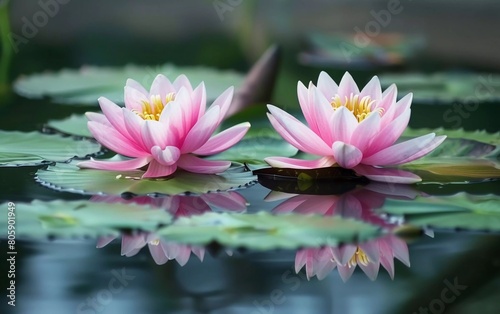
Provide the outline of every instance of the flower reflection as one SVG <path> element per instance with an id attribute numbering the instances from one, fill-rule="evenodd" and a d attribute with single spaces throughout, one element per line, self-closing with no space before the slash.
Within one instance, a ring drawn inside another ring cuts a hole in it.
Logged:
<path id="1" fill-rule="evenodd" d="M 399 259 L 405 266 L 410 266 L 409 254 L 406 242 L 391 234 L 386 236 L 359 244 L 348 244 L 337 247 L 308 248 L 299 250 L 296 255 L 295 264 L 295 269 L 298 273 L 304 266 L 308 279 L 315 276 L 319 279 L 325 278 L 336 267 L 341 277 L 344 282 L 348 280 L 358 265 L 371 280 L 376 280 L 381 265 L 389 274 L 394 279 L 394 258 Z M 389 230 L 398 226 L 397 222 L 388 221 L 376 213 L 374 209 L 381 207 L 387 198 L 411 199 L 418 195 L 416 191 L 405 185 L 392 185 L 381 183 L 372 183 L 366 186 L 341 195 L 296 195 L 277 192 L 271 192 L 267 199 L 272 200 L 288 198 L 272 210 L 276 213 L 282 213 L 291 212 L 305 214 L 338 215 L 347 218 L 351 218 L 364 221 L 371 224 L 377 225 Z"/>
<path id="2" fill-rule="evenodd" d="M 149 205 L 159 210 L 166 210 L 175 217 L 198 215 L 210 211 L 220 211 L 243 212 L 246 210 L 247 204 L 246 200 L 237 192 L 231 191 L 229 192 L 205 194 L 200 196 L 182 196 L 178 195 L 174 196 L 159 198 L 154 198 L 145 196 L 132 198 L 127 200 L 117 196 L 93 196 L 90 201 L 113 203 L 131 203 L 143 205 Z M 148 246 L 150 253 L 154 260 L 159 265 L 164 264 L 168 261 L 174 259 L 182 266 L 186 264 L 192 253 L 201 261 L 203 261 L 206 248 L 202 247 L 181 244 L 161 238 L 153 232 L 137 232 L 132 234 L 122 234 L 121 239 L 121 255 L 129 257 L 136 255 L 143 247 Z M 98 239 L 96 247 L 101 248 L 107 245 L 118 237 L 112 236 L 110 237 L 102 237 Z M 232 253 L 226 250 L 227 254 L 231 255 Z"/>

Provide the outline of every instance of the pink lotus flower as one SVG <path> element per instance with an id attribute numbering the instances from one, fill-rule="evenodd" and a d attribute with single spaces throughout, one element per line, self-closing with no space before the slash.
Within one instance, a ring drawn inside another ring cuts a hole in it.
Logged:
<path id="1" fill-rule="evenodd" d="M 375 77 L 360 91 L 350 74 L 346 72 L 338 86 L 327 73 L 321 72 L 316 86 L 311 83 L 307 89 L 300 81 L 297 86 L 299 103 L 308 126 L 286 112 L 272 105 L 268 105 L 270 122 L 280 135 L 287 141 L 301 151 L 322 157 L 315 160 L 304 160 L 281 157 L 272 157 L 265 159 L 272 167 L 305 169 L 327 167 L 335 165 L 353 170 L 357 173 L 376 181 L 384 181 L 396 183 L 413 183 L 421 180 L 417 175 L 397 169 L 381 169 L 380 166 L 392 166 L 409 162 L 428 154 L 444 141 L 445 136 L 437 136 L 432 133 L 400 143 L 396 143 L 408 124 L 410 117 L 411 93 L 396 102 L 397 89 L 394 83 L 382 93 L 379 79 Z"/>
<path id="2" fill-rule="evenodd" d="M 99 104 L 104 114 L 87 113 L 89 130 L 98 142 L 117 153 L 132 159 L 121 161 L 101 161 L 93 159 L 79 163 L 79 167 L 118 171 L 128 171 L 148 166 L 143 178 L 168 176 L 180 168 L 190 172 L 211 174 L 223 172 L 231 165 L 230 161 L 211 161 L 197 157 L 216 154 L 229 148 L 238 142 L 246 133 L 251 125 L 247 122 L 236 125 L 214 136 L 211 136 L 218 127 L 228 111 L 233 95 L 233 87 L 229 88 L 216 99 L 210 107 L 206 110 L 206 92 L 203 82 L 193 90 L 189 80 L 182 74 L 172 84 L 164 75 L 157 75 L 148 93 L 137 81 L 129 79 L 125 87 L 125 107 L 121 108 L 104 97 L 99 98 Z"/>

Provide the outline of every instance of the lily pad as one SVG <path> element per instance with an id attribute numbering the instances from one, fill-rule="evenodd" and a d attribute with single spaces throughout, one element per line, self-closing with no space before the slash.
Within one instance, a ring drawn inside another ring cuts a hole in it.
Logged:
<path id="1" fill-rule="evenodd" d="M 447 138 L 441 145 L 428 155 L 422 158 L 401 166 L 404 169 L 410 170 L 423 178 L 423 183 L 459 183 L 469 181 L 495 180 L 500 179 L 500 164 L 499 162 L 500 150 L 499 146 L 491 145 L 473 140 L 463 139 Z"/>
<path id="2" fill-rule="evenodd" d="M 76 140 L 72 138 L 55 134 L 49 135 L 36 132 L 0 131 L 0 167 L 19 166 L 32 166 L 44 164 L 52 162 L 64 162 L 76 157 L 81 158 L 96 154 L 101 150 L 101 146 L 96 142 L 88 140 Z"/>
<path id="3" fill-rule="evenodd" d="M 104 67 L 86 66 L 79 69 L 64 69 L 58 72 L 39 73 L 21 77 L 14 82 L 14 89 L 18 94 L 30 98 L 36 98 L 49 97 L 55 102 L 64 104 L 79 105 L 97 104 L 97 98 L 104 96 L 117 103 L 123 103 L 123 88 L 127 79 L 131 78 L 136 80 L 144 86 L 150 86 L 157 74 L 163 74 L 172 80 L 184 73 L 190 80 L 192 84 L 196 85 L 204 81 L 207 88 L 207 99 L 213 100 L 230 86 L 238 87 L 243 83 L 244 75 L 231 71 L 225 71 L 204 67 L 177 67 L 171 64 L 167 64 L 159 66 L 145 66 L 129 65 L 122 67 Z"/>
<path id="4" fill-rule="evenodd" d="M 249 171 L 244 171 L 244 167 L 235 165 L 222 174 L 214 175 L 198 174 L 180 171 L 167 178 L 141 179 L 144 172 L 140 170 L 130 171 L 112 171 L 89 169 L 81 169 L 73 163 L 58 163 L 37 171 L 36 180 L 45 186 L 58 190 L 73 192 L 83 194 L 93 194 L 120 195 L 124 194 L 158 196 L 163 195 L 192 194 L 201 194 L 210 192 L 231 190 L 254 184 L 256 177 Z"/>
<path id="5" fill-rule="evenodd" d="M 463 129 L 449 129 L 439 128 L 435 129 L 427 128 L 418 128 L 420 129 L 407 128 L 404 132 L 402 136 L 412 138 L 417 137 L 431 133 L 435 133 L 437 135 L 445 135 L 449 138 L 462 139 L 473 140 L 484 143 L 492 145 L 500 145 L 500 132 L 492 133 L 487 132 L 484 130 L 467 131 Z"/>
<path id="6" fill-rule="evenodd" d="M 166 211 L 161 209 L 152 209 L 148 206 L 132 204 L 121 204 L 99 203 L 88 201 L 65 201 L 59 200 L 46 202 L 35 200 L 30 203 L 16 203 L 15 211 L 16 231 L 16 237 L 42 238 L 52 236 L 65 238 L 84 237 L 97 237 L 107 235 L 119 236 L 121 230 L 131 230 L 152 231 L 163 225 L 170 223 L 172 219 L 171 215 Z M 0 219 L 2 226 L 7 226 L 8 215 L 4 214 Z M 1 208 L 7 208 L 7 203 L 3 203 Z M 4 229 L 3 234 L 8 234 Z"/>
<path id="7" fill-rule="evenodd" d="M 500 101 L 500 76 L 489 73 L 435 73 L 431 74 L 409 73 L 405 74 L 386 74 L 380 76 L 381 84 L 386 87 L 393 83 L 397 85 L 399 94 L 404 95 L 408 93 L 413 92 L 415 102 L 426 104 L 433 104 L 438 103 L 449 104 L 456 101 L 461 102 L 470 100 L 486 102 Z"/>
<path id="8" fill-rule="evenodd" d="M 229 149 L 219 154 L 208 157 L 207 159 L 216 160 L 229 160 L 234 162 L 238 162 L 256 164 L 265 164 L 264 158 L 271 156 L 279 156 L 290 157 L 296 155 L 298 151 L 295 147 L 282 139 L 271 137 L 261 137 L 253 136 L 245 138 Z"/>
<path id="9" fill-rule="evenodd" d="M 286 249 L 293 249 L 301 247 L 317 247 L 326 245 L 335 246 L 341 243 L 363 241 L 381 235 L 380 227 L 354 220 L 331 216 L 289 214 L 275 215 L 265 212 L 260 212 L 256 214 L 244 214 L 216 213 L 210 212 L 199 216 L 181 217 L 172 224 L 161 229 L 156 233 L 166 240 L 195 245 L 205 245 L 215 241 L 222 245 L 232 247 L 243 247 L 251 249 L 264 250 L 281 248 Z"/>
<path id="10" fill-rule="evenodd" d="M 428 197 L 418 197 L 414 200 L 410 201 L 390 200 L 386 202 L 381 210 L 392 215 L 403 215 L 406 222 L 412 225 L 424 227 L 446 229 L 462 229 L 478 231 L 495 231 L 500 232 L 500 199 L 495 195 L 471 195 L 464 193 L 460 193 L 452 196 Z"/>
<path id="11" fill-rule="evenodd" d="M 88 120 L 85 115 L 74 114 L 69 117 L 59 120 L 51 120 L 46 123 L 46 128 L 52 129 L 58 132 L 65 134 L 90 138 L 94 138 L 88 129 L 87 124 Z"/>

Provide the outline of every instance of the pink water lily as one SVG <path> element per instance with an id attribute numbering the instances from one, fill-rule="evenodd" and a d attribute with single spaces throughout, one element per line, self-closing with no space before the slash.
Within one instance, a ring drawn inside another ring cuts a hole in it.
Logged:
<path id="1" fill-rule="evenodd" d="M 216 154 L 229 148 L 238 142 L 246 133 L 251 125 L 247 122 L 236 125 L 212 136 L 226 115 L 233 97 L 233 87 L 229 88 L 218 97 L 209 108 L 206 108 L 206 90 L 203 82 L 194 89 L 185 75 L 181 75 L 172 84 L 164 75 L 157 75 L 149 92 L 137 82 L 131 79 L 126 82 L 125 91 L 125 108 L 120 107 L 104 97 L 98 99 L 103 114 L 87 113 L 89 130 L 98 142 L 115 152 L 132 159 L 117 161 L 90 160 L 79 163 L 79 167 L 117 171 L 125 171 L 137 169 L 148 166 L 143 178 L 161 177 L 170 175 L 180 168 L 190 172 L 214 174 L 224 172 L 232 162 L 206 160 L 199 157 Z"/>
<path id="2" fill-rule="evenodd" d="M 444 141 L 445 136 L 437 136 L 432 133 L 403 142 L 395 143 L 408 125 L 410 117 L 412 96 L 411 92 L 397 102 L 397 87 L 393 84 L 382 92 L 379 80 L 375 75 L 361 91 L 347 71 L 338 85 L 327 73 L 321 72 L 316 86 L 310 82 L 307 89 L 300 81 L 297 88 L 299 101 L 307 126 L 288 113 L 272 105 L 268 105 L 270 122 L 279 134 L 287 141 L 301 151 L 321 157 L 314 160 L 305 160 L 281 157 L 270 157 L 265 159 L 272 167 L 305 169 L 327 167 L 337 165 L 344 168 L 352 169 L 358 173 L 373 180 L 397 183 L 412 183 L 420 181 L 419 177 L 411 173 L 397 169 L 388 174 L 381 167 L 403 164 L 422 157 L 432 151 Z"/>

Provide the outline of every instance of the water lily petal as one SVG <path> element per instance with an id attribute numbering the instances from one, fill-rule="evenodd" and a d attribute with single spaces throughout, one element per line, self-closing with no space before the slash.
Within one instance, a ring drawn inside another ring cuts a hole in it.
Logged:
<path id="1" fill-rule="evenodd" d="M 395 84 L 391 84 L 382 94 L 381 100 L 380 101 L 375 103 L 375 108 L 383 108 L 385 113 L 396 101 L 397 97 L 397 88 Z"/>
<path id="2" fill-rule="evenodd" d="M 358 121 L 350 110 L 343 106 L 336 109 L 334 113 L 331 117 L 331 126 L 332 136 L 335 141 L 341 141 L 346 143 L 350 143 L 352 135 L 355 129 L 358 125 Z"/>
<path id="3" fill-rule="evenodd" d="M 213 155 L 226 150 L 241 140 L 245 135 L 250 127 L 250 123 L 244 122 L 227 129 L 221 132 L 207 140 L 207 142 L 193 152 L 194 154 L 201 155 Z"/>
<path id="4" fill-rule="evenodd" d="M 305 151 L 305 148 L 300 144 L 289 134 L 287 130 L 285 130 L 272 114 L 268 113 L 267 112 L 267 116 L 269 120 L 274 128 L 280 135 L 285 140 L 299 150 L 304 151 Z"/>
<path id="5" fill-rule="evenodd" d="M 157 265 L 161 265 L 165 264 L 168 260 L 168 258 L 165 253 L 161 244 L 160 243 L 156 245 L 155 244 L 149 243 L 148 245 L 150 253 L 153 258 L 153 259 Z"/>
<path id="6" fill-rule="evenodd" d="M 127 255 L 131 253 L 131 252 L 141 248 L 145 246 L 146 244 L 145 238 L 141 235 L 131 235 L 123 234 L 122 236 L 121 251 L 121 255 Z"/>
<path id="7" fill-rule="evenodd" d="M 150 149 L 144 143 L 142 136 L 142 128 L 145 121 L 136 114 L 126 108 L 122 108 L 122 112 L 124 119 L 126 128 L 130 138 L 136 145 L 144 150 Z"/>
<path id="8" fill-rule="evenodd" d="M 319 75 L 317 85 L 317 87 L 320 91 L 327 99 L 331 99 L 338 91 L 338 86 L 335 82 L 326 72 L 322 71 Z"/>
<path id="9" fill-rule="evenodd" d="M 100 143 L 111 150 L 122 155 L 130 157 L 138 157 L 147 156 L 148 152 L 144 151 L 115 129 L 111 127 L 105 125 L 94 121 L 89 121 L 87 124 L 90 131 L 95 139 Z"/>
<path id="10" fill-rule="evenodd" d="M 342 100 L 346 97 L 348 98 L 352 95 L 356 95 L 360 93 L 359 89 L 357 85 L 352 77 L 349 72 L 346 72 L 343 76 L 339 84 L 338 92 L 337 92 L 340 97 Z"/>
<path id="11" fill-rule="evenodd" d="M 231 162 L 227 161 L 215 161 L 202 159 L 193 155 L 189 154 L 183 154 L 177 163 L 178 167 L 190 172 L 199 173 L 212 174 L 221 173 L 230 168 Z"/>
<path id="12" fill-rule="evenodd" d="M 96 248 L 102 248 L 109 244 L 111 242 L 118 237 L 114 236 L 104 236 L 106 237 L 102 237 L 98 238 L 96 246 Z"/>
<path id="13" fill-rule="evenodd" d="M 183 75 L 178 76 L 173 83 L 175 90 L 179 90 L 183 87 L 190 93 L 194 92 L 191 84 L 189 80 L 186 76 L 187 75 L 181 74 Z"/>
<path id="14" fill-rule="evenodd" d="M 432 151 L 442 143 L 446 138 L 446 136 L 437 136 L 430 142 L 432 143 L 427 144 L 423 149 L 419 151 L 415 154 L 399 162 L 399 164 L 402 164 L 407 163 L 420 158 L 426 155 Z"/>
<path id="15" fill-rule="evenodd" d="M 409 252 L 407 243 L 403 240 L 395 236 L 390 237 L 391 242 L 391 246 L 393 250 L 393 255 L 398 259 L 405 265 L 410 268 L 410 263 Z"/>
<path id="16" fill-rule="evenodd" d="M 365 155 L 370 156 L 376 152 L 388 147 L 396 142 L 406 128 L 410 118 L 411 112 L 410 108 L 403 113 L 384 127 L 378 131 L 378 133 L 373 136 L 368 146 L 364 151 Z"/>
<path id="17" fill-rule="evenodd" d="M 141 158 L 136 158 L 128 160 L 120 161 L 110 161 L 96 160 L 92 158 L 88 161 L 83 161 L 77 164 L 78 167 L 83 168 L 99 169 L 103 170 L 116 171 L 129 171 L 138 169 L 148 164 L 153 157 L 139 157 Z"/>
<path id="18" fill-rule="evenodd" d="M 295 141 L 297 143 L 305 150 L 303 151 L 313 154 L 323 156 L 331 155 L 331 149 L 319 136 L 297 119 L 286 112 L 272 105 L 267 106 L 273 116 Z"/>
<path id="19" fill-rule="evenodd" d="M 218 125 L 217 121 L 219 117 L 220 113 L 220 107 L 215 106 L 212 107 L 202 116 L 188 133 L 181 148 L 181 151 L 183 154 L 192 152 L 198 149 L 207 142 L 214 132 Z"/>
<path id="20" fill-rule="evenodd" d="M 327 145 L 332 145 L 334 139 L 331 128 L 331 122 L 332 116 L 334 112 L 333 108 L 330 103 L 325 97 L 318 89 L 313 87 L 311 91 L 314 97 L 314 103 L 316 108 L 315 115 L 315 119 L 318 129 L 318 134 Z"/>
<path id="21" fill-rule="evenodd" d="M 386 165 L 393 165 L 398 164 L 419 152 L 420 150 L 424 149 L 431 143 L 435 136 L 434 132 L 426 135 L 422 136 L 400 143 L 391 146 L 379 151 L 373 155 L 363 158 L 363 164 L 370 165 L 377 165 L 381 166 Z"/>
<path id="22" fill-rule="evenodd" d="M 244 212 L 247 208 L 247 201 L 243 196 L 238 193 L 233 191 L 228 191 L 230 192 L 212 193 L 203 194 L 201 197 L 204 201 L 210 205 L 226 210 L 238 212 Z"/>
<path id="23" fill-rule="evenodd" d="M 378 275 L 380 262 L 369 262 L 367 265 L 359 264 L 358 265 L 364 272 L 368 277 L 369 279 L 373 281 L 376 280 L 376 279 Z"/>
<path id="24" fill-rule="evenodd" d="M 92 112 L 86 112 L 85 115 L 89 121 L 92 121 L 100 123 L 110 127 L 112 127 L 111 123 L 109 121 L 104 114 Z"/>
<path id="25" fill-rule="evenodd" d="M 136 80 L 128 78 L 126 82 L 126 86 L 134 89 L 141 93 L 147 97 L 149 96 L 149 94 L 145 88 L 138 82 Z"/>
<path id="26" fill-rule="evenodd" d="M 401 114 L 410 109 L 413 96 L 413 95 L 414 94 L 410 93 L 406 95 L 401 99 L 393 104 L 384 112 L 383 117 L 383 124 L 385 125 L 389 123 L 393 120 L 400 116 Z"/>
<path id="27" fill-rule="evenodd" d="M 114 103 L 108 99 L 104 97 L 100 97 L 98 100 L 101 109 L 104 114 L 111 125 L 120 133 L 126 138 L 130 138 L 128 132 L 126 128 L 122 111 L 122 108 Z"/>
<path id="28" fill-rule="evenodd" d="M 363 157 L 362 152 L 358 148 L 354 146 L 340 141 L 337 141 L 332 144 L 333 155 L 337 163 L 343 168 L 350 169 L 354 167 L 359 164 Z"/>
<path id="29" fill-rule="evenodd" d="M 172 143 L 168 143 L 168 135 L 169 131 L 165 125 L 157 121 L 150 120 L 146 120 L 142 125 L 141 134 L 144 145 L 151 150 L 152 147 L 157 146 L 163 148 Z"/>
<path id="30" fill-rule="evenodd" d="M 162 74 L 158 74 L 152 83 L 150 90 L 150 95 L 156 95 L 160 96 L 160 98 L 163 104 L 165 104 L 166 96 L 170 93 L 175 92 L 176 90 L 170 80 Z"/>
<path id="31" fill-rule="evenodd" d="M 380 82 L 377 76 L 374 76 L 365 86 L 361 91 L 360 94 L 359 98 L 361 99 L 366 96 L 370 97 L 372 101 L 373 100 L 376 101 L 380 101 L 382 97 L 382 94 Z"/>
<path id="32" fill-rule="evenodd" d="M 264 159 L 270 166 L 280 168 L 310 169 L 328 167 L 335 164 L 334 158 L 330 156 L 325 156 L 327 157 L 322 157 L 318 159 L 312 160 L 307 160 L 299 159 L 284 157 L 269 157 Z"/>
<path id="33" fill-rule="evenodd" d="M 375 181 L 391 183 L 410 184 L 422 181 L 420 177 L 410 172 L 398 169 L 383 168 L 379 168 L 371 166 L 365 165 L 357 165 L 353 170 L 360 175 L 364 176 L 370 179 Z"/>
<path id="34" fill-rule="evenodd" d="M 212 104 L 209 109 L 209 110 L 213 108 L 214 107 L 220 107 L 220 111 L 219 118 L 217 122 L 217 126 L 220 124 L 226 115 L 230 105 L 231 105 L 232 100 L 234 93 L 234 87 L 231 86 L 222 93 Z"/>
<path id="35" fill-rule="evenodd" d="M 191 111 L 192 112 L 192 116 L 191 118 L 194 123 L 204 114 L 205 114 L 206 106 L 206 90 L 204 82 L 202 82 L 195 88 L 191 96 L 192 97 L 191 101 L 193 107 Z"/>
<path id="36" fill-rule="evenodd" d="M 347 266 L 337 265 L 337 268 L 339 272 L 339 274 L 341 278 L 344 283 L 351 277 L 355 269 L 355 267 L 351 267 Z"/>
<path id="37" fill-rule="evenodd" d="M 367 146 L 378 132 L 379 133 L 381 120 L 380 115 L 376 112 L 371 112 L 364 120 L 360 122 L 354 130 L 351 139 L 350 143 L 361 151 L 364 151 Z"/>
<path id="38" fill-rule="evenodd" d="M 165 166 L 170 166 L 175 164 L 179 158 L 181 154 L 179 149 L 177 147 L 173 146 L 168 146 L 164 149 L 162 149 L 158 146 L 153 146 L 151 150 L 151 152 L 156 161 Z"/>
<path id="39" fill-rule="evenodd" d="M 144 103 L 149 103 L 150 99 L 149 100 L 149 96 L 147 93 L 145 94 L 137 89 L 129 86 L 125 86 L 124 91 L 124 97 L 125 107 L 131 110 L 136 110 L 140 112 L 142 112 L 142 107 Z"/>
<path id="40" fill-rule="evenodd" d="M 157 161 L 153 159 L 149 164 L 147 171 L 143 174 L 142 178 L 150 178 L 165 177 L 170 175 L 176 171 L 177 167 L 174 163 L 174 165 L 166 166 L 161 164 Z"/>
<path id="41" fill-rule="evenodd" d="M 316 115 L 315 111 L 316 111 L 313 97 L 311 91 L 314 86 L 311 81 L 309 84 L 309 88 L 306 88 L 303 83 L 299 81 L 297 85 L 297 93 L 300 106 L 306 121 L 311 130 L 315 133 L 319 135 L 319 130 L 315 119 Z"/>

